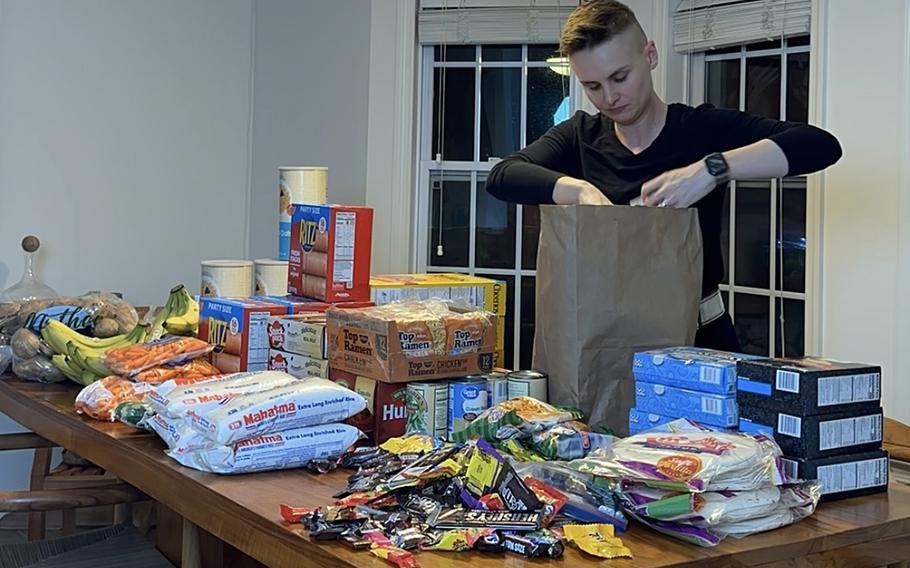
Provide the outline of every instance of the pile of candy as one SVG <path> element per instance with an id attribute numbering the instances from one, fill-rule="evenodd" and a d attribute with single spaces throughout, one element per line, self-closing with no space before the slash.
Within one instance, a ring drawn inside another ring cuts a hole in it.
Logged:
<path id="1" fill-rule="evenodd" d="M 358 448 L 343 456 L 340 467 L 358 470 L 349 477 L 349 487 L 335 495 L 336 505 L 315 509 L 281 506 L 281 515 L 288 523 L 301 523 L 315 541 L 340 541 L 358 550 L 367 550 L 402 568 L 417 566 L 414 550 L 508 552 L 531 558 L 558 558 L 562 555 L 567 542 L 598 558 L 631 557 L 631 553 L 613 533 L 625 531 L 627 522 L 611 492 L 594 487 L 585 476 L 555 463 L 534 462 L 514 465 L 484 439 L 444 445 L 425 436 L 417 435 L 390 440 L 380 448 Z"/>

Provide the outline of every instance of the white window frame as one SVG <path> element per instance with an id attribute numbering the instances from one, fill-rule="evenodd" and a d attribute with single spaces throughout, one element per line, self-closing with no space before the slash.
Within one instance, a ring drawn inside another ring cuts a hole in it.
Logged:
<path id="1" fill-rule="evenodd" d="M 507 292 L 513 307 L 513 359 L 503 364 L 518 369 L 521 353 L 521 282 L 523 277 L 536 277 L 536 270 L 522 268 L 522 242 L 523 206 L 516 205 L 516 237 L 515 268 L 505 269 L 476 267 L 475 256 L 477 184 L 478 177 L 488 173 L 498 160 L 479 161 L 481 114 L 481 73 L 484 68 L 521 68 L 522 78 L 519 149 L 526 146 L 527 108 L 527 84 L 528 68 L 550 68 L 547 62 L 527 61 L 528 43 L 522 46 L 522 62 L 481 62 L 481 45 L 476 45 L 475 61 L 471 62 L 456 62 L 434 63 L 434 46 L 423 46 L 418 61 L 419 66 L 417 83 L 420 87 L 418 96 L 419 120 L 417 143 L 415 147 L 415 162 L 418 166 L 413 225 L 415 229 L 413 237 L 413 262 L 419 272 L 453 272 L 472 275 L 513 276 L 514 284 Z M 473 161 L 438 161 L 432 155 L 433 105 L 433 95 L 434 67 L 471 68 L 475 69 L 474 152 Z M 447 172 L 470 172 L 471 178 L 468 267 L 430 265 L 427 258 L 430 222 L 430 173 L 440 170 Z M 567 81 L 570 104 L 569 116 L 581 107 L 582 90 L 572 74 Z"/>
<path id="2" fill-rule="evenodd" d="M 767 289 L 736 285 L 735 275 L 736 255 L 736 181 L 731 181 L 729 190 L 730 200 L 728 259 L 729 283 L 720 285 L 720 289 L 728 293 L 729 303 L 727 310 L 735 320 L 735 309 L 736 295 L 741 293 L 767 297 L 769 305 L 769 356 L 775 356 L 778 323 L 776 301 L 789 299 L 802 301 L 804 308 L 804 353 L 817 352 L 817 329 L 818 323 L 816 298 L 819 293 L 816 274 L 817 267 L 814 260 L 820 256 L 820 202 L 814 194 L 820 190 L 808 175 L 806 183 L 806 236 L 807 240 L 804 293 L 778 290 L 778 263 L 776 246 L 769 247 L 770 263 L 769 285 Z M 770 49 L 747 51 L 745 43 L 737 53 L 712 54 L 704 52 L 689 53 L 686 69 L 687 96 L 693 107 L 705 102 L 705 81 L 707 64 L 711 62 L 736 60 L 740 62 L 739 110 L 745 111 L 746 85 L 746 58 L 776 56 L 781 58 L 781 78 L 780 117 L 786 117 L 787 69 L 788 55 L 799 53 L 810 53 L 810 70 L 809 119 L 812 123 L 816 84 L 811 78 L 816 64 L 812 47 L 813 38 L 810 34 L 810 44 L 802 46 L 783 46 Z M 778 190 L 780 178 L 770 179 L 770 207 L 771 211 L 769 243 L 777 243 L 778 217 Z"/>

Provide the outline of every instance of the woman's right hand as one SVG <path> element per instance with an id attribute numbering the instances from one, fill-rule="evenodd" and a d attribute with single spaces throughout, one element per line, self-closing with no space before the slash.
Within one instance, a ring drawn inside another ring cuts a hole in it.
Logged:
<path id="1" fill-rule="evenodd" d="M 554 186 L 553 195 L 553 199 L 556 204 L 563 205 L 613 205 L 611 201 L 596 187 L 587 181 L 567 176 L 560 177 Z"/>

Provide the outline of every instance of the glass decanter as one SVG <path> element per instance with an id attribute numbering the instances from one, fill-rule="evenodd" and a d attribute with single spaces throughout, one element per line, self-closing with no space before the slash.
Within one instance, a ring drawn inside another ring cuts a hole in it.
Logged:
<path id="1" fill-rule="evenodd" d="M 0 302 L 7 301 L 25 301 L 57 297 L 58 293 L 53 289 L 42 282 L 36 273 L 34 264 L 36 255 L 41 243 L 37 237 L 30 235 L 23 238 L 21 245 L 24 252 L 24 266 L 23 275 L 20 281 L 0 293 Z"/>

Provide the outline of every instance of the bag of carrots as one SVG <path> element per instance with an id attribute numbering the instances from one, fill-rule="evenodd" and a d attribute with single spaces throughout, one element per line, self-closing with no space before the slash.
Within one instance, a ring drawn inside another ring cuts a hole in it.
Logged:
<path id="1" fill-rule="evenodd" d="M 143 382 L 158 385 L 172 379 L 178 379 L 190 380 L 216 376 L 223 374 L 220 370 L 208 361 L 204 359 L 196 359 L 183 364 L 159 366 L 139 372 L 131 378 L 137 382 Z"/>
<path id="2" fill-rule="evenodd" d="M 214 346 L 209 344 L 205 341 L 191 337 L 172 337 L 148 343 L 132 345 L 120 348 L 110 349 L 105 352 L 103 359 L 104 364 L 113 372 L 122 376 L 131 378 L 144 371 L 157 367 L 167 365 L 179 365 L 206 355 L 213 350 Z"/>
<path id="3" fill-rule="evenodd" d="M 137 383 L 115 376 L 111 376 L 95 382 L 82 389 L 76 398 L 74 406 L 77 413 L 87 415 L 96 420 L 109 421 L 115 421 L 114 412 L 118 406 L 126 402 L 141 402 L 149 392 L 153 390 L 153 385 L 145 383 Z"/>

